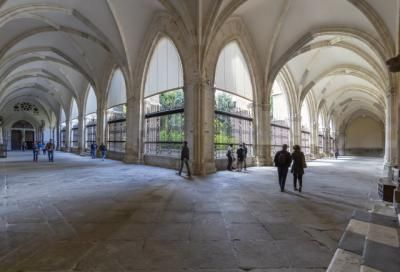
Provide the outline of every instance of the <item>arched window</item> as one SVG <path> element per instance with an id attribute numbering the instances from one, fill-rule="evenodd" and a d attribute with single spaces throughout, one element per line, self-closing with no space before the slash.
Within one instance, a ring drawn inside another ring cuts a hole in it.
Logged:
<path id="1" fill-rule="evenodd" d="M 65 113 L 62 107 L 60 109 L 60 147 L 64 148 L 65 146 L 66 148 L 66 118 Z"/>
<path id="2" fill-rule="evenodd" d="M 78 115 L 79 115 L 78 111 L 78 107 L 75 99 L 73 98 L 72 97 L 71 112 L 71 126 L 70 143 L 70 147 L 73 148 L 78 148 L 79 136 L 79 132 L 78 128 L 79 124 Z"/>
<path id="3" fill-rule="evenodd" d="M 284 88 L 283 84 L 279 77 L 275 81 L 272 88 L 272 93 L 270 99 L 271 131 L 271 154 L 273 157 L 275 153 L 280 150 L 283 144 L 290 145 L 290 136 L 289 107 L 286 92 Z"/>
<path id="4" fill-rule="evenodd" d="M 242 143 L 246 143 L 248 150 L 248 156 L 253 156 L 253 90 L 251 82 L 249 70 L 246 62 L 237 42 L 231 42 L 223 48 L 219 56 L 216 69 L 215 80 L 215 108 L 214 131 L 214 153 L 216 158 L 222 158 L 226 156 L 226 151 L 229 144 L 233 144 L 235 148 Z"/>
<path id="5" fill-rule="evenodd" d="M 85 112 L 85 129 L 86 133 L 85 134 L 86 138 L 85 143 L 85 148 L 88 149 L 90 148 L 91 144 L 96 142 L 96 136 L 97 114 L 97 101 L 95 93 L 93 88 L 90 85 L 88 92 L 86 103 Z"/>
<path id="6" fill-rule="evenodd" d="M 318 116 L 318 149 L 320 154 L 324 153 L 324 144 L 325 140 L 324 129 L 325 131 L 324 124 L 324 120 L 322 115 L 321 112 Z"/>
<path id="7" fill-rule="evenodd" d="M 107 135 L 108 151 L 121 152 L 121 153 L 125 152 L 126 134 L 126 88 L 125 79 L 121 70 L 117 69 L 114 73 L 109 86 L 107 101 Z"/>
<path id="8" fill-rule="evenodd" d="M 310 145 L 311 135 L 310 130 L 311 126 L 309 110 L 307 103 L 307 101 L 304 101 L 301 110 L 301 147 L 304 154 L 310 154 Z"/>
<path id="9" fill-rule="evenodd" d="M 144 96 L 145 122 L 145 145 L 144 150 L 145 154 L 150 155 L 169 156 L 176 157 L 180 155 L 180 147 L 184 137 L 184 113 L 183 72 L 181 60 L 178 52 L 172 41 L 167 38 L 161 38 L 155 48 L 150 61 L 147 73 Z"/>

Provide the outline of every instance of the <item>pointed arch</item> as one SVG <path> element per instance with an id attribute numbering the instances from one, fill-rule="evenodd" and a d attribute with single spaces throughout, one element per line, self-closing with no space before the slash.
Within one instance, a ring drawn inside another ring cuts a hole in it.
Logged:
<path id="1" fill-rule="evenodd" d="M 157 35 L 155 45 L 149 56 L 146 74 L 146 79 L 144 87 L 144 129 L 145 133 L 144 146 L 144 155 L 175 157 L 180 156 L 180 146 L 184 139 L 184 94 L 183 90 L 184 84 L 184 80 L 183 67 L 180 55 L 172 39 L 165 35 Z"/>
<path id="2" fill-rule="evenodd" d="M 108 150 L 112 152 L 124 153 L 126 148 L 126 131 L 127 95 L 126 80 L 124 75 L 121 69 L 117 67 L 114 70 L 110 79 L 106 95 L 106 109 L 107 120 L 106 135 Z"/>
<path id="3" fill-rule="evenodd" d="M 97 119 L 97 99 L 95 91 L 91 85 L 89 83 L 88 89 L 86 93 L 85 110 L 85 149 L 90 149 L 91 145 L 95 143 L 96 143 L 96 139 Z M 93 158 L 94 154 L 92 154 Z"/>
<path id="4" fill-rule="evenodd" d="M 78 148 L 79 144 L 79 118 L 78 120 L 79 115 L 79 111 L 77 103 L 74 97 L 71 99 L 70 116 L 70 144 L 69 146 L 74 149 Z"/>
<path id="5" fill-rule="evenodd" d="M 253 102 L 255 95 L 248 63 L 237 40 L 231 40 L 220 51 L 216 65 L 214 81 L 215 95 L 214 142 L 215 158 L 221 158 L 226 156 L 226 151 L 230 145 L 237 146 L 246 142 L 247 150 L 248 157 L 254 156 L 253 145 L 255 137 L 253 129 L 253 119 L 254 115 Z"/>
<path id="6" fill-rule="evenodd" d="M 290 121 L 291 113 L 292 109 L 290 105 L 289 95 L 290 91 L 287 87 L 289 85 L 285 81 L 281 73 L 276 77 L 276 78 L 273 84 L 270 100 L 271 132 L 271 156 L 273 157 L 281 148 L 284 143 L 290 146 Z"/>

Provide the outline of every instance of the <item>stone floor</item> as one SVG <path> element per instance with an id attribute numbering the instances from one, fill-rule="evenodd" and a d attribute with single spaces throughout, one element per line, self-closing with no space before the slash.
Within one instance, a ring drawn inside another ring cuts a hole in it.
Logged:
<path id="1" fill-rule="evenodd" d="M 354 209 L 368 210 L 382 161 L 378 159 L 345 157 L 338 160 L 321 160 L 310 162 L 305 177 L 303 193 L 293 192 L 290 174 L 286 193 L 279 192 L 275 168 L 252 168 L 246 173 L 221 172 L 205 177 L 184 178 L 176 175 L 175 171 L 148 166 L 128 165 L 120 162 L 95 160 L 70 154 L 56 153 L 54 163 L 47 163 L 43 156 L 37 164 L 31 162 L 31 153 L 10 153 L 8 159 L 0 159 L 0 271 L 105 271 L 210 272 L 325 271 L 334 252 L 341 234 Z"/>

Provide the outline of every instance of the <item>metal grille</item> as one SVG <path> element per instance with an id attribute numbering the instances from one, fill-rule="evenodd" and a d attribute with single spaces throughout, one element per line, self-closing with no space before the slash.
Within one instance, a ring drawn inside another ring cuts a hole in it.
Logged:
<path id="1" fill-rule="evenodd" d="M 276 153 L 277 152 L 282 149 L 282 145 L 286 143 L 289 147 L 290 133 L 290 129 L 285 121 L 274 121 L 271 125 L 271 156 L 273 157 Z"/>
<path id="2" fill-rule="evenodd" d="M 79 136 L 78 125 L 74 125 L 71 130 L 71 147 L 76 148 L 78 147 L 78 142 Z"/>
<path id="3" fill-rule="evenodd" d="M 184 140 L 184 94 L 182 89 L 178 89 L 154 95 L 145 99 L 145 129 L 144 154 L 173 157 L 179 157 L 182 144 Z"/>
<path id="4" fill-rule="evenodd" d="M 107 137 L 108 135 L 107 142 L 109 151 L 118 152 L 124 153 L 126 145 L 126 104 L 122 104 L 113 107 L 107 110 Z"/>
<path id="5" fill-rule="evenodd" d="M 310 132 L 306 131 L 301 131 L 301 148 L 304 154 L 310 154 Z"/>
<path id="6" fill-rule="evenodd" d="M 125 152 L 126 140 L 126 120 L 117 120 L 119 121 L 108 122 L 108 149 L 109 151 L 120 152 Z"/>
<path id="7" fill-rule="evenodd" d="M 254 155 L 253 140 L 253 129 L 252 106 L 252 102 L 248 100 L 238 96 L 218 90 L 216 90 L 215 99 L 214 137 L 214 154 L 215 158 L 222 158 L 226 157 L 226 154 L 229 144 L 233 144 L 235 148 L 242 143 L 246 143 L 248 151 L 247 156 L 250 157 Z"/>
<path id="8" fill-rule="evenodd" d="M 86 149 L 90 149 L 91 144 L 96 143 L 96 124 L 91 124 L 93 125 L 87 125 L 86 128 Z"/>

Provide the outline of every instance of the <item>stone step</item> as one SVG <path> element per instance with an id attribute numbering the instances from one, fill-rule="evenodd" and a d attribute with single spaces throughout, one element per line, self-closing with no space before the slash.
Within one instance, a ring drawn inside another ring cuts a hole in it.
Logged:
<path id="1" fill-rule="evenodd" d="M 386 214 L 372 213 L 370 219 L 363 252 L 362 259 L 361 271 L 375 271 L 400 272 L 400 242 L 399 238 L 400 230 L 398 226 L 398 222 L 396 216 L 388 216 L 386 212 L 384 213 Z"/>
<path id="2" fill-rule="evenodd" d="M 367 271 L 393 271 L 400 272 L 400 251 L 399 228 L 396 216 L 388 216 L 388 210 L 374 207 L 373 211 L 378 211 L 383 213 L 356 211 L 355 210 L 339 242 L 338 247 L 327 270 L 328 272 Z M 380 250 L 379 254 L 376 250 Z"/>

